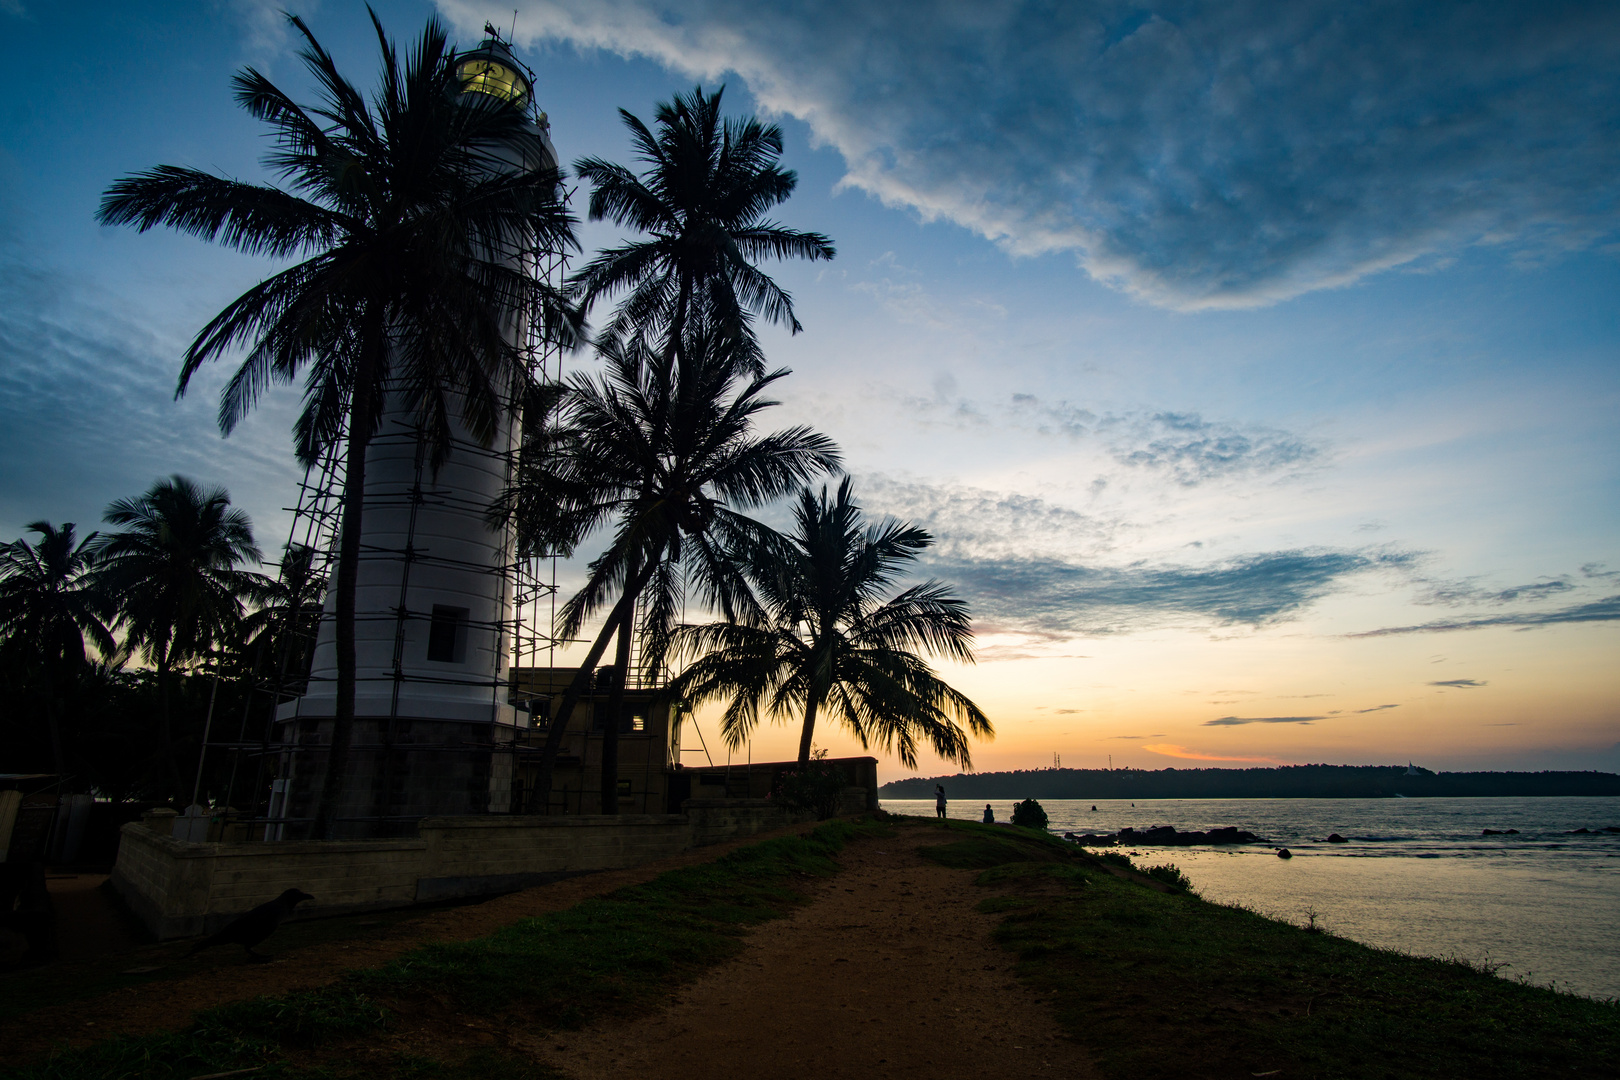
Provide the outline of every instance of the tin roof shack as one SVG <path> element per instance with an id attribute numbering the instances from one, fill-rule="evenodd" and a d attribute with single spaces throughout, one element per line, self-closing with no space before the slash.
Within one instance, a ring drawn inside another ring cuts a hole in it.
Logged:
<path id="1" fill-rule="evenodd" d="M 683 717 L 680 708 L 660 699 L 654 687 L 627 686 L 619 718 L 619 800 L 625 813 L 682 813 L 688 800 L 696 800 L 712 811 L 720 801 L 765 803 L 778 791 L 783 775 L 798 770 L 797 762 L 756 762 L 696 767 L 681 765 Z M 577 703 L 555 765 L 550 806 L 543 809 L 532 802 L 539 762 L 551 721 L 578 668 L 520 668 L 514 670 L 512 696 L 520 720 L 512 813 L 592 814 L 599 813 L 602 740 L 616 669 L 606 666 L 595 671 L 591 690 Z M 836 813 L 854 813 L 877 809 L 877 760 L 871 756 L 821 760 L 818 764 L 834 768 L 843 775 L 844 789 L 838 797 Z"/>
<path id="2" fill-rule="evenodd" d="M 579 668 L 513 668 L 510 696 L 518 716 L 511 812 L 522 814 L 596 814 L 600 812 L 601 761 L 609 701 L 617 676 L 617 668 L 606 666 L 595 669 L 589 691 L 577 702 L 555 764 L 550 805 L 542 808 L 534 800 L 539 763 L 552 720 Z M 679 722 L 671 724 L 672 706 L 658 700 L 656 688 L 632 684 L 624 689 L 622 710 L 616 719 L 619 735 L 619 801 L 621 813 L 681 813 L 679 801 L 671 802 L 669 776 L 679 758 Z"/>

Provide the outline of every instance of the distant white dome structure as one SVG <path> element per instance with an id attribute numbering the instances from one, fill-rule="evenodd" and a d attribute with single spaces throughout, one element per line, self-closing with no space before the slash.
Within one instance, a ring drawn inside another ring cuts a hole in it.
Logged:
<path id="1" fill-rule="evenodd" d="M 521 387 L 514 387 L 509 407 L 488 447 L 471 438 L 452 407 L 452 451 L 435 473 L 411 405 L 402 394 L 391 395 L 378 430 L 368 447 L 356 596 L 356 716 L 342 804 L 334 810 L 341 836 L 385 835 L 427 815 L 480 813 L 503 808 L 509 797 L 515 716 L 508 692 L 512 648 L 515 550 L 511 529 L 490 527 L 485 516 L 509 482 L 521 433 Z M 336 709 L 335 592 L 330 589 L 315 644 L 306 692 L 277 709 L 283 764 L 268 816 L 296 821 L 314 814 Z M 529 110 L 533 95 L 532 80 L 492 28 L 487 39 L 458 60 L 464 95 L 488 94 Z M 312 544 L 335 552 L 338 501 L 331 475 L 307 479 L 300 508 L 327 519 L 313 528 Z M 533 274 L 554 272 L 557 252 L 511 252 L 511 261 Z M 527 350 L 537 339 L 526 311 L 509 313 L 508 340 Z M 529 112 L 529 121 L 543 148 L 545 166 L 555 167 L 558 159 L 546 132 L 544 113 Z"/>

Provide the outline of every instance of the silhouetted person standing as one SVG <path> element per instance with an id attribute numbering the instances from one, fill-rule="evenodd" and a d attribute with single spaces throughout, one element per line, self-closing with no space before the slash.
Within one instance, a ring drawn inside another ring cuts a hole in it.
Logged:
<path id="1" fill-rule="evenodd" d="M 995 818 L 993 810 L 990 804 L 986 804 L 983 815 L 982 821 L 986 824 L 991 824 L 995 823 Z"/>
<path id="2" fill-rule="evenodd" d="M 936 816 L 942 820 L 946 818 L 947 802 L 945 791 L 942 785 L 936 785 Z"/>
<path id="3" fill-rule="evenodd" d="M 241 944 L 252 959 L 262 961 L 270 958 L 254 951 L 254 946 L 265 940 L 294 910 L 299 903 L 314 899 L 311 895 L 294 888 L 287 890 L 277 898 L 252 909 L 231 922 L 214 934 L 197 943 L 188 955 L 193 955 L 215 945 L 230 943 Z"/>

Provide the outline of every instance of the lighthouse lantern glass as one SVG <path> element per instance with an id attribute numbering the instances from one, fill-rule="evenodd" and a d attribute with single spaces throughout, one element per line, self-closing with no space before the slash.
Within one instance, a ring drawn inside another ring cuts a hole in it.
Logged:
<path id="1" fill-rule="evenodd" d="M 506 65 L 489 59 L 474 58 L 462 61 L 458 66 L 457 70 L 464 92 L 475 92 L 487 94 L 521 107 L 527 99 L 528 91 L 526 84 L 516 71 Z"/>

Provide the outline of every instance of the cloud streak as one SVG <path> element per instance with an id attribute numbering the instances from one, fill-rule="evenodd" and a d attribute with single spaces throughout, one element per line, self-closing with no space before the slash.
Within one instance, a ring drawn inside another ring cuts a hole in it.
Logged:
<path id="1" fill-rule="evenodd" d="M 765 108 L 800 118 L 846 161 L 844 183 L 929 220 L 955 221 L 1017 254 L 1070 253 L 1090 275 L 1155 304 L 1182 309 L 1259 306 L 1474 245 L 1490 245 L 1527 259 L 1613 242 L 1620 184 L 1620 8 L 1599 4 L 1476 5 L 1459 1 L 1424 4 L 1189 0 L 1142 5 L 1119 0 L 1063 5 L 948 5 L 912 0 L 876 5 L 847 0 L 765 5 L 737 0 L 525 0 L 518 37 L 646 56 L 690 77 L 713 80 L 740 73 Z M 438 0 L 465 34 L 512 14 L 493 0 Z"/>
<path id="2" fill-rule="evenodd" d="M 1159 755 L 1179 759 L 1203 761 L 1242 762 L 1281 765 L 1287 763 L 1278 758 L 1261 756 L 1243 756 L 1221 755 L 1198 752 L 1173 744 L 1144 744 L 1143 749 Z"/>
<path id="3" fill-rule="evenodd" d="M 1427 684 L 1434 687 L 1467 689 L 1480 688 L 1489 684 L 1486 682 L 1469 678 L 1448 680 L 1432 681 Z"/>
<path id="4" fill-rule="evenodd" d="M 1219 727 L 1258 724 L 1292 724 L 1309 725 L 1316 721 L 1327 719 L 1326 716 L 1245 717 L 1228 716 L 1205 722 L 1203 726 L 1214 726 Z"/>
<path id="5" fill-rule="evenodd" d="M 925 560 L 926 572 L 954 583 L 970 600 L 982 631 L 1020 631 L 1055 638 L 1118 633 L 1167 626 L 1261 627 L 1292 620 L 1319 599 L 1343 587 L 1345 579 L 1358 574 L 1405 566 L 1413 556 L 1400 553 L 1311 549 L 1260 553 L 1205 566 L 1139 563 L 1121 567 L 1100 567 L 1032 557 L 985 558 L 935 557 Z"/>
<path id="6" fill-rule="evenodd" d="M 1363 638 L 1425 633 L 1436 633 L 1493 628 L 1530 629 L 1557 625 L 1620 621 L 1620 594 L 1551 611 L 1506 613 L 1457 619 L 1435 620 L 1418 624 L 1383 628 L 1346 635 L 1352 638 Z"/>

